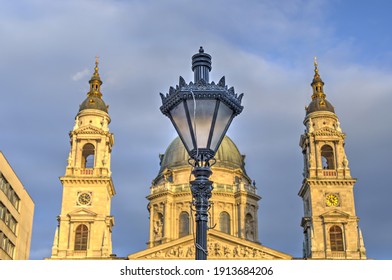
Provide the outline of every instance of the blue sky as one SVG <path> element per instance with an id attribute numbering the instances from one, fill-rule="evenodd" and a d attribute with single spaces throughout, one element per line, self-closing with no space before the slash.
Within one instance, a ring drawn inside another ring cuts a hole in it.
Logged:
<path id="1" fill-rule="evenodd" d="M 117 195 L 113 199 L 112 210 L 116 223 L 113 232 L 113 251 L 120 257 L 146 248 L 148 236 L 148 213 L 146 209 L 149 186 L 159 170 L 159 153 L 163 153 L 176 135 L 170 121 L 159 112 L 160 101 L 159 92 L 166 93 L 170 86 L 177 85 L 180 74 L 188 82 L 192 80 L 191 57 L 202 46 L 212 57 L 211 80 L 216 81 L 225 75 L 227 84 L 244 93 L 244 112 L 234 120 L 228 132 L 246 158 L 246 167 L 249 176 L 256 181 L 261 197 L 259 219 L 259 240 L 266 246 L 299 257 L 302 253 L 302 201 L 297 195 L 301 185 L 303 164 L 299 138 L 303 131 L 304 108 L 310 101 L 313 72 L 313 57 L 317 56 L 327 98 L 334 106 L 343 130 L 347 134 L 346 147 L 352 175 L 358 179 L 355 189 L 357 213 L 369 258 L 391 259 L 392 246 L 391 193 L 389 178 L 392 154 L 390 146 L 392 134 L 390 108 L 392 101 L 392 38 L 390 33 L 391 19 L 389 15 L 392 5 L 389 1 L 308 1 L 304 0 L 282 1 L 131 1 L 89 0 L 51 1 L 47 0 L 23 1 L 0 1 L 0 72 L 2 109 L 0 113 L 0 148 L 35 201 L 36 208 L 30 258 L 39 260 L 50 256 L 56 224 L 56 216 L 60 214 L 62 188 L 58 177 L 64 175 L 69 148 L 68 132 L 72 129 L 79 106 L 87 93 L 96 55 L 100 56 L 100 72 L 103 82 L 102 91 L 112 119 L 110 129 L 116 135 L 112 157 L 112 172 Z"/>

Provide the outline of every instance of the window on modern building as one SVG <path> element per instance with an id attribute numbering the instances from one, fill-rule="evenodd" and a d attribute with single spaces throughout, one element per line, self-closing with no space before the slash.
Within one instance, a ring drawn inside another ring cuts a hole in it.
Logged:
<path id="1" fill-rule="evenodd" d="M 18 196 L 14 191 L 12 198 L 11 197 L 11 202 L 13 205 L 15 209 L 19 211 L 20 198 Z"/>
<path id="2" fill-rule="evenodd" d="M 221 212 L 220 214 L 219 221 L 220 227 L 220 231 L 225 233 L 229 234 L 231 233 L 230 222 L 230 215 L 226 212 Z"/>
<path id="3" fill-rule="evenodd" d="M 334 153 L 332 147 L 328 145 L 324 145 L 321 149 L 321 155 L 322 159 L 323 169 L 335 169 L 334 158 Z"/>
<path id="4" fill-rule="evenodd" d="M 8 197 L 9 193 L 11 189 L 11 188 L 7 180 L 2 176 L 1 177 L 0 184 L 0 188 L 7 197 Z"/>
<path id="5" fill-rule="evenodd" d="M 4 175 L 0 175 L 0 190 L 2 190 L 5 194 L 6 190 L 5 192 L 6 188 L 6 185 L 7 183 L 4 177 L 2 176 Z"/>
<path id="6" fill-rule="evenodd" d="M 13 233 L 16 233 L 17 221 L 3 204 L 0 201 L 0 220 L 3 220 L 6 225 L 10 228 Z"/>
<path id="7" fill-rule="evenodd" d="M 8 211 L 7 209 L 7 212 L 6 212 L 4 221 L 7 226 L 9 227 L 10 221 L 12 217 L 12 216 Z"/>
<path id="8" fill-rule="evenodd" d="M 0 249 L 3 249 L 3 245 L 4 237 L 5 237 L 3 232 L 1 230 L 0 232 Z"/>
<path id="9" fill-rule="evenodd" d="M 7 243 L 8 243 L 8 239 L 3 232 L 2 234 L 1 232 L 0 237 L 0 248 L 4 250 L 5 251 L 6 251 Z"/>
<path id="10" fill-rule="evenodd" d="M 12 187 L 4 177 L 2 174 L 0 177 L 0 190 L 2 190 L 12 204 L 15 208 L 15 209 L 19 211 L 19 207 L 20 199 L 13 189 Z"/>
<path id="11" fill-rule="evenodd" d="M 93 168 L 94 166 L 95 158 L 94 160 L 95 154 L 95 146 L 89 143 L 83 146 L 82 155 L 82 168 Z"/>
<path id="12" fill-rule="evenodd" d="M 4 233 L 0 231 L 0 249 L 1 249 L 7 253 L 11 258 L 12 259 L 14 254 L 15 246 L 7 237 Z"/>
<path id="13" fill-rule="evenodd" d="M 17 222 L 14 217 L 11 216 L 9 223 L 9 228 L 10 228 L 12 232 L 16 234 Z"/>
<path id="14" fill-rule="evenodd" d="M 77 250 L 82 251 L 87 250 L 88 236 L 88 228 L 86 225 L 82 224 L 76 228 L 75 237 L 75 243 L 74 250 Z"/>
<path id="15" fill-rule="evenodd" d="M 329 231 L 330 237 L 330 243 L 331 251 L 344 251 L 344 247 L 342 229 L 338 226 L 335 225 L 331 227 Z"/>
<path id="16" fill-rule="evenodd" d="M 5 251 L 6 251 L 8 255 L 12 258 L 13 258 L 14 251 L 15 249 L 15 245 L 9 240 L 8 240 Z"/>
<path id="17" fill-rule="evenodd" d="M 0 201 L 0 220 L 4 220 L 3 221 L 5 220 L 6 208 Z"/>
<path id="18" fill-rule="evenodd" d="M 189 235 L 189 214 L 186 212 L 181 212 L 179 218 L 179 238 L 183 237 L 184 236 Z"/>

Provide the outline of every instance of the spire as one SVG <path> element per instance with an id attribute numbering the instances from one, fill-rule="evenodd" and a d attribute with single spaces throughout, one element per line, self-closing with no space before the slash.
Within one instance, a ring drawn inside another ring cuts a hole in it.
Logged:
<path id="1" fill-rule="evenodd" d="M 211 57 L 209 54 L 205 53 L 203 47 L 201 46 L 198 53 L 192 56 L 192 70 L 194 73 L 194 81 L 196 84 L 199 80 L 203 79 L 203 80 L 208 83 L 209 81 L 209 73 L 211 70 Z"/>
<path id="2" fill-rule="evenodd" d="M 314 68 L 315 66 L 314 72 L 315 72 L 313 80 L 311 84 L 311 85 L 313 89 L 312 100 L 316 98 L 326 99 L 326 96 L 323 91 L 324 82 L 322 80 L 319 74 L 318 68 L 317 57 L 314 57 Z"/>
<path id="3" fill-rule="evenodd" d="M 97 109 L 105 112 L 108 113 L 108 107 L 105 103 L 102 98 L 102 94 L 100 90 L 100 85 L 101 87 L 102 83 L 98 70 L 99 72 L 98 63 L 99 65 L 98 57 L 98 55 L 95 60 L 95 65 L 94 72 L 89 82 L 90 86 L 90 90 L 87 94 L 87 98 L 83 101 L 79 108 L 79 112 L 86 109 Z"/>
<path id="4" fill-rule="evenodd" d="M 316 56 L 314 59 L 314 76 L 313 80 L 311 84 L 313 91 L 312 97 L 311 95 L 312 100 L 309 105 L 305 108 L 306 112 L 307 115 L 313 112 L 320 111 L 328 111 L 334 113 L 334 108 L 331 103 L 326 100 L 326 96 L 323 90 L 324 83 L 321 78 L 319 72 L 317 60 Z"/>
<path id="5" fill-rule="evenodd" d="M 98 70 L 99 70 L 98 65 L 99 63 L 98 58 L 100 57 L 96 56 L 94 72 L 89 82 L 90 84 L 90 90 L 88 93 L 88 95 L 89 97 L 94 96 L 101 98 L 102 97 L 102 93 L 100 91 L 100 87 L 102 84 L 102 82 L 100 78 Z"/>

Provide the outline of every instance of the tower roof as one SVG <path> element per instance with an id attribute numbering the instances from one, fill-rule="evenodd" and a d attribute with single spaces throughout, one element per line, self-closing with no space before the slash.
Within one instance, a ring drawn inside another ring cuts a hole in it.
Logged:
<path id="1" fill-rule="evenodd" d="M 313 112 L 320 111 L 328 111 L 334 113 L 335 113 L 334 108 L 331 103 L 327 100 L 326 101 L 326 96 L 323 89 L 324 83 L 321 78 L 318 69 L 318 64 L 315 56 L 314 62 L 314 66 L 315 66 L 314 72 L 315 72 L 313 80 L 311 84 L 313 90 L 312 99 L 312 100 L 309 105 L 306 109 L 306 113 L 307 115 Z"/>
<path id="2" fill-rule="evenodd" d="M 102 94 L 100 90 L 100 87 L 103 83 L 100 77 L 98 70 L 99 70 L 98 65 L 99 64 L 98 57 L 96 57 L 94 72 L 89 82 L 90 86 L 90 90 L 87 94 L 87 98 L 81 103 L 79 110 L 79 112 L 86 109 L 95 109 L 103 111 L 107 113 L 108 111 L 108 107 L 105 103 L 102 98 Z"/>

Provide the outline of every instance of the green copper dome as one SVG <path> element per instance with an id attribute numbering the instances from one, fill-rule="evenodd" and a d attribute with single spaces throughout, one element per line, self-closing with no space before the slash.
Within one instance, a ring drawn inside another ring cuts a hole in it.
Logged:
<path id="1" fill-rule="evenodd" d="M 95 109 L 103 111 L 107 113 L 108 113 L 108 109 L 107 106 L 102 99 L 102 98 L 95 96 L 88 96 L 81 104 L 79 110 L 79 112 L 86 109 Z"/>
<path id="2" fill-rule="evenodd" d="M 246 174 L 244 166 L 245 166 L 244 160 L 245 156 L 240 153 L 237 147 L 233 141 L 227 136 L 225 136 L 215 156 L 216 164 L 212 167 L 222 167 L 232 169 L 236 169 L 240 168 Z M 160 170 L 158 176 L 166 169 L 173 169 L 183 167 L 190 167 L 188 162 L 189 156 L 180 138 L 176 137 L 169 146 L 166 151 L 164 155 L 161 155 L 161 164 Z"/>
<path id="3" fill-rule="evenodd" d="M 327 100 L 322 98 L 314 98 L 310 103 L 306 109 L 306 115 L 318 111 L 328 111 L 334 113 L 335 113 L 334 108 L 331 103 Z"/>

